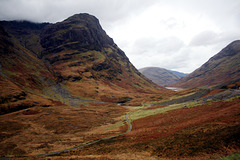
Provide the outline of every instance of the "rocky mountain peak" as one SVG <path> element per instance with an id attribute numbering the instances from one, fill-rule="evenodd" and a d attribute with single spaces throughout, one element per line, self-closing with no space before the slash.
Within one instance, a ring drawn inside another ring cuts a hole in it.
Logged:
<path id="1" fill-rule="evenodd" d="M 61 50 L 65 47 L 70 48 L 67 46 L 69 46 L 83 50 L 96 50 L 100 51 L 103 48 L 114 44 L 113 40 L 106 33 L 102 28 L 97 18 L 91 15 L 87 14 L 77 14 L 75 15 L 70 17 L 62 22 L 59 22 L 55 24 L 48 25 L 44 30 L 41 35 L 41 44 L 44 48 L 48 49 L 47 52 L 52 52 L 56 51 L 55 48 L 58 47 L 57 52 Z M 59 45 L 61 45 L 61 48 L 59 48 Z"/>
<path id="2" fill-rule="evenodd" d="M 87 13 L 79 13 L 81 14 L 76 14 L 70 17 L 63 21 L 64 22 L 68 22 L 73 23 L 75 22 L 76 24 L 80 22 L 83 23 L 83 22 L 90 23 L 88 22 L 92 23 L 96 23 L 94 24 L 99 25 L 99 20 L 94 16 Z"/>

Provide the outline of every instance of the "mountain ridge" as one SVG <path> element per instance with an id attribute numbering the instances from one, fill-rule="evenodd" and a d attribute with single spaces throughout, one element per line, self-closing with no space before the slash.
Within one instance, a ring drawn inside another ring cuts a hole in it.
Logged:
<path id="1" fill-rule="evenodd" d="M 0 62 L 1 66 L 1 79 L 6 82 L 17 84 L 21 91 L 29 92 L 29 94 L 36 93 L 46 95 L 50 98 L 54 98 L 63 102 L 67 102 L 65 95 L 60 95 L 66 92 L 73 96 L 100 101 L 115 102 L 122 101 L 124 98 L 128 100 L 136 98 L 135 92 L 143 93 L 166 92 L 164 88 L 156 85 L 143 76 L 131 63 L 125 54 L 106 33 L 102 28 L 97 18 L 91 15 L 86 14 L 76 14 L 61 22 L 53 23 L 36 23 L 25 21 L 0 21 L 1 37 L 1 49 L 0 53 L 1 58 Z M 59 88 L 58 84 L 61 84 L 63 91 L 53 88 Z M 1 93 L 3 98 L 9 95 Z"/>
<path id="2" fill-rule="evenodd" d="M 176 75 L 177 75 L 182 78 L 183 77 L 189 74 L 181 72 L 180 72 L 172 70 L 168 70 L 171 72 L 175 74 Z"/>
<path id="3" fill-rule="evenodd" d="M 144 67 L 146 68 L 142 68 L 138 70 L 149 79 L 153 81 L 155 83 L 162 86 L 166 86 L 170 85 L 175 82 L 181 79 L 185 74 L 181 73 L 182 72 L 173 71 L 158 67 Z"/>
<path id="4" fill-rule="evenodd" d="M 239 63 L 240 59 L 240 40 L 236 40 L 231 43 L 224 48 L 222 50 L 212 57 L 205 63 L 200 67 L 190 74 L 185 77 L 184 77 L 179 81 L 172 85 L 176 87 L 191 88 L 205 86 L 210 86 L 219 84 L 238 78 L 240 75 L 240 67 Z"/>

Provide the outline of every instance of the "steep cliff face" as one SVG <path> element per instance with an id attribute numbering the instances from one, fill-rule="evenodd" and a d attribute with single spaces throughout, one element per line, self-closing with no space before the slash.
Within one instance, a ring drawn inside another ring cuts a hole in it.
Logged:
<path id="1" fill-rule="evenodd" d="M 54 24 L 46 23 L 33 23 L 25 21 L 4 21 L 0 22 L 1 40 L 0 47 L 1 79 L 2 85 L 10 83 L 21 91 L 34 92 L 41 94 L 53 95 L 51 87 L 57 86 L 55 91 L 59 90 L 59 85 L 67 92 L 73 96 L 113 102 L 117 102 L 123 98 L 131 99 L 138 93 L 154 93 L 164 91 L 164 89 L 156 85 L 150 81 L 139 72 L 136 69 L 131 63 L 125 54 L 106 33 L 102 28 L 97 18 L 88 14 L 77 14 L 65 20 Z M 3 98 L 8 95 L 8 89 L 6 89 L 3 95 Z"/>
<path id="2" fill-rule="evenodd" d="M 3 114 L 31 107 L 44 101 L 39 97 L 33 100 L 33 93 L 43 94 L 45 88 L 56 84 L 55 79 L 50 68 L 41 60 L 39 59 L 34 51 L 28 49 L 26 46 L 35 48 L 26 42 L 31 40 L 29 39 L 20 38 L 26 36 L 27 38 L 31 34 L 24 34 L 18 30 L 11 30 L 13 32 L 6 32 L 10 31 L 11 26 L 19 23 L 15 22 L 11 23 L 3 22 L 9 25 L 4 28 L 0 25 L 0 89 L 0 114 Z M 38 48 L 36 45 L 35 52 Z M 33 41 L 30 43 L 34 43 Z"/>
<path id="3" fill-rule="evenodd" d="M 88 14 L 77 14 L 61 22 L 55 24 L 51 24 L 45 27 L 45 28 L 41 34 L 41 45 L 45 48 L 45 52 L 42 54 L 58 52 L 65 49 L 77 49 L 80 51 L 87 51 L 91 50 L 100 51 L 105 47 L 108 47 L 108 45 L 113 45 L 114 43 L 112 39 L 108 36 L 107 35 L 100 25 L 98 19 L 95 17 Z"/>
<path id="4" fill-rule="evenodd" d="M 240 40 L 238 40 L 231 43 L 223 49 L 217 54 L 211 58 L 204 64 L 199 68 L 192 73 L 184 77 L 179 81 L 172 86 L 174 86 L 187 88 L 191 88 L 203 86 L 209 86 L 223 83 L 240 77 Z"/>
<path id="5" fill-rule="evenodd" d="M 5 32 L 9 29 L 8 27 L 12 25 L 10 23 L 6 30 L 1 27 L 0 36 L 0 64 L 1 76 L 2 78 L 12 82 L 20 87 L 23 87 L 40 91 L 42 90 L 44 86 L 48 87 L 47 82 L 50 78 L 53 82 L 55 79 L 51 72 L 49 67 L 41 60 L 37 57 L 34 51 L 28 49 L 26 46 L 31 47 L 24 39 L 21 35 L 28 37 L 27 33 L 25 34 L 18 32 L 20 31 L 15 31 L 15 33 L 11 32 Z M 12 24 L 15 25 L 16 21 Z M 5 88 L 3 85 L 3 89 Z M 27 40 L 30 41 L 30 39 Z"/>

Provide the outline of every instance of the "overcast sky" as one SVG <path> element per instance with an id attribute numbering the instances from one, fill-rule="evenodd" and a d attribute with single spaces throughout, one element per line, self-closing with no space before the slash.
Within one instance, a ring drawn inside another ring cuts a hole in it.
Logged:
<path id="1" fill-rule="evenodd" d="M 0 0 L 0 20 L 28 20 L 36 22 L 50 22 L 54 23 L 65 19 L 77 13 L 88 13 L 96 16 L 99 20 L 103 28 L 109 36 L 113 38 L 116 44 L 124 51 L 136 68 L 141 68 L 151 66 L 160 67 L 179 71 L 189 73 L 193 71 L 199 67 L 228 44 L 235 40 L 240 39 L 240 0 Z"/>

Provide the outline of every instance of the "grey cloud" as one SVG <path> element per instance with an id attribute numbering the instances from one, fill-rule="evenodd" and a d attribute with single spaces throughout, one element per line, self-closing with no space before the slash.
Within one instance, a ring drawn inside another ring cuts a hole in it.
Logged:
<path id="1" fill-rule="evenodd" d="M 153 66 L 162 67 L 168 69 L 176 69 L 174 70 L 184 69 L 188 66 L 189 56 L 185 48 L 186 46 L 183 41 L 182 41 L 176 37 L 168 37 L 160 39 L 158 39 L 150 37 L 146 38 L 146 37 L 137 40 L 134 45 L 134 51 L 130 52 L 135 54 L 129 54 L 131 60 L 133 61 L 137 68 L 140 68 L 149 66 Z"/>
<path id="2" fill-rule="evenodd" d="M 179 51 L 179 50 L 185 46 L 184 42 L 178 38 L 176 37 L 167 37 L 163 39 L 160 39 L 158 42 L 158 52 L 166 54 L 175 53 Z"/>
<path id="3" fill-rule="evenodd" d="M 203 45 L 205 46 L 210 45 L 216 42 L 217 40 L 218 42 L 219 37 L 220 36 L 216 33 L 212 31 L 208 30 L 206 31 L 204 31 L 200 33 L 194 37 L 192 39 L 190 43 L 190 45 L 195 46 L 199 46 Z"/>
<path id="4" fill-rule="evenodd" d="M 183 21 L 180 21 L 173 17 L 166 19 L 161 19 L 160 22 L 163 26 L 166 26 L 166 29 L 181 28 L 183 28 L 185 25 Z"/>
<path id="5" fill-rule="evenodd" d="M 210 18 L 213 24 L 214 23 L 218 25 L 218 27 L 222 30 L 231 30 L 240 27 L 240 20 L 239 22 L 240 14 L 240 9 L 239 11 L 240 5 L 240 1 L 238 0 L 187 0 L 180 0 L 182 1 L 176 0 L 165 0 L 167 1 L 159 1 L 159 4 L 162 4 L 164 2 L 164 4 L 170 6 L 178 11 L 184 12 L 190 15 L 192 14 L 195 15 L 204 16 Z"/>
<path id="6" fill-rule="evenodd" d="M 200 33 L 193 37 L 189 44 L 191 46 L 209 46 L 218 44 L 227 43 L 225 42 L 229 43 L 235 40 L 240 39 L 240 32 L 234 31 L 227 31 L 219 33 L 214 33 L 216 32 L 208 30 Z"/>
<path id="7" fill-rule="evenodd" d="M 147 67 L 152 66 L 158 67 L 175 70 L 187 72 L 191 72 L 188 70 L 189 66 L 189 60 L 191 60 L 189 56 L 188 55 L 184 55 L 184 56 L 180 54 L 176 53 L 177 54 L 167 55 L 152 55 L 152 57 L 150 57 L 146 55 L 140 55 L 134 56 L 133 60 L 137 61 L 136 62 L 136 67 L 139 68 Z M 144 60 L 144 63 L 141 61 Z"/>
<path id="8" fill-rule="evenodd" d="M 23 19 L 40 22 L 45 21 L 56 22 L 64 19 L 74 14 L 79 13 L 84 13 L 84 12 L 92 14 L 100 18 L 105 22 L 110 21 L 116 21 L 120 19 L 125 18 L 131 14 L 136 13 L 140 11 L 146 7 L 153 4 L 154 0 L 147 0 L 149 1 L 141 0 L 120 0 L 122 1 L 116 0 L 1 0 L 0 11 L 0 19 L 12 20 L 19 19 Z"/>
<path id="9" fill-rule="evenodd" d="M 176 37 L 167 37 L 160 39 L 155 38 L 151 37 L 143 37 L 143 38 L 136 40 L 134 44 L 134 51 L 132 52 L 139 54 L 146 54 L 150 56 L 153 54 L 173 54 L 177 52 L 182 48 L 185 46 L 184 42 Z"/>

